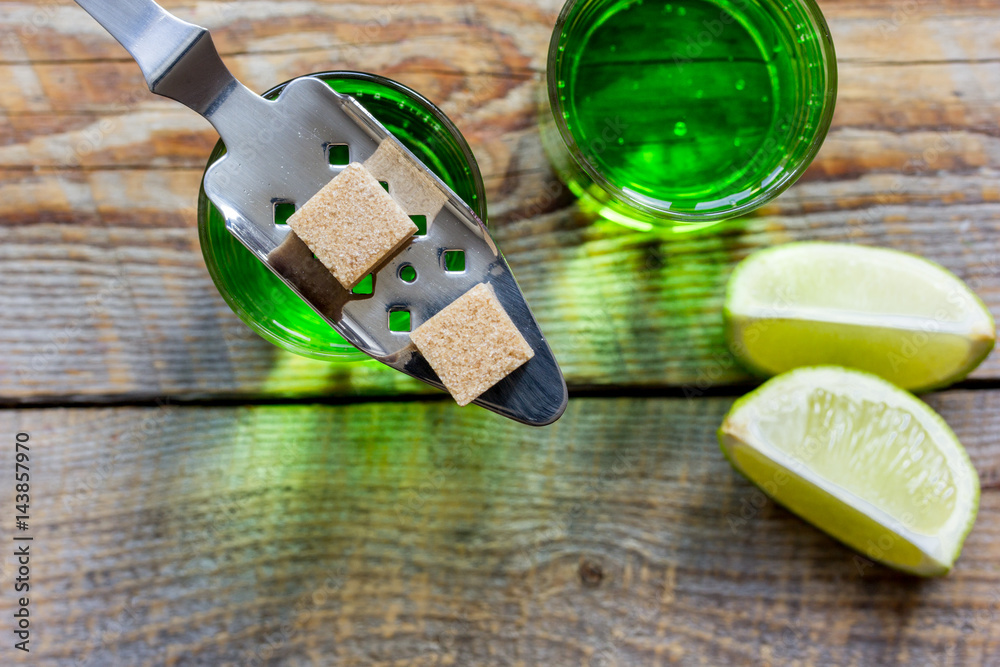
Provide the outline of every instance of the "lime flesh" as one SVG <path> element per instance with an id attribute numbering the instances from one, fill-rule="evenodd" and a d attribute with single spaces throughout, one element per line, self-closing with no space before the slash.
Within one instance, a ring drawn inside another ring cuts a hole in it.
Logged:
<path id="1" fill-rule="evenodd" d="M 833 364 L 866 370 L 909 390 L 922 391 L 949 384 L 966 376 L 989 354 L 996 340 L 995 322 L 983 303 L 961 280 L 940 266 L 916 256 L 892 250 L 822 242 L 788 244 L 753 254 L 736 267 L 728 285 L 724 312 L 728 342 L 735 356 L 749 369 L 769 377 L 802 366 Z"/>
<path id="2" fill-rule="evenodd" d="M 735 403 L 718 431 L 721 448 L 734 467 L 785 507 L 865 556 L 904 571 L 925 576 L 944 574 L 953 566 L 978 510 L 979 480 L 965 450 L 945 422 L 924 403 L 872 374 L 830 366 L 798 369 L 774 378 Z"/>

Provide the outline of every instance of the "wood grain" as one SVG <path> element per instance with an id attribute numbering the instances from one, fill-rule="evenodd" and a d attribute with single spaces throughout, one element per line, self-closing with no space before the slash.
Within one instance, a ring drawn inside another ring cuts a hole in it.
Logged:
<path id="1" fill-rule="evenodd" d="M 209 26 L 234 73 L 258 91 L 304 72 L 344 67 L 365 69 L 399 79 L 425 93 L 455 119 L 472 144 L 487 180 L 492 226 L 573 387 L 709 385 L 746 380 L 724 349 L 718 308 L 731 265 L 756 248 L 798 239 L 844 240 L 909 250 L 937 260 L 971 283 L 996 316 L 1000 313 L 1000 186 L 1000 135 L 994 125 L 1000 110 L 996 2 L 901 3 L 871 0 L 823 3 L 840 57 L 840 95 L 833 130 L 817 160 L 801 182 L 772 205 L 728 231 L 696 238 L 634 233 L 586 218 L 554 179 L 541 148 L 535 123 L 548 38 L 559 1 L 405 1 L 356 4 L 344 2 L 259 3 L 167 2 L 181 17 Z M 194 206 L 202 165 L 216 137 L 206 122 L 177 105 L 147 93 L 137 68 L 115 42 L 71 3 L 4 2 L 0 18 L 0 250 L 0 398 L 4 401 L 138 399 L 161 395 L 195 398 L 374 394 L 424 389 L 378 366 L 329 364 L 297 359 L 256 338 L 229 312 L 209 280 L 198 249 Z M 1000 378 L 1000 357 L 993 355 L 972 378 L 985 380 Z"/>
<path id="2" fill-rule="evenodd" d="M 1000 656 L 1000 390 L 948 391 L 930 397 L 970 451 L 983 483 L 980 516 L 953 574 L 922 582 L 870 564 L 773 504 L 728 468 L 713 435 L 732 399 L 573 399 L 563 420 L 541 431 L 441 401 L 341 405 L 191 406 L 204 399 L 307 400 L 431 391 L 375 364 L 322 364 L 284 353 L 256 337 L 231 313 L 211 283 L 198 248 L 195 205 L 201 171 L 216 135 L 197 115 L 147 92 L 137 67 L 114 41 L 69 0 L 0 1 L 0 389 L 0 403 L 129 402 L 171 396 L 160 408 L 0 409 L 0 433 L 31 432 L 34 643 L 28 665 L 364 665 L 997 664 Z M 724 349 L 719 311 L 724 283 L 734 263 L 758 248 L 798 239 L 840 240 L 918 252 L 957 272 L 1000 316 L 1000 131 L 1000 44 L 997 0 L 833 0 L 824 2 L 840 61 L 840 95 L 832 132 L 814 165 L 794 188 L 754 216 L 717 233 L 695 237 L 636 233 L 587 217 L 553 178 L 536 128 L 547 41 L 562 0 L 412 0 L 256 2 L 163 1 L 182 18 L 208 26 L 232 71 L 256 91 L 303 73 L 340 68 L 374 71 L 412 86 L 440 105 L 468 137 L 485 175 L 493 229 L 574 388 L 691 394 L 748 379 Z M 11 618 L 13 560 L 0 558 L 0 616 Z M 1000 355 L 994 354 L 972 377 L 989 385 L 1000 378 Z"/>
<path id="3" fill-rule="evenodd" d="M 729 399 L 572 400 L 565 418 L 549 429 L 523 427 L 479 409 L 461 409 L 443 402 L 313 407 L 9 410 L 0 412 L 0 432 L 29 431 L 33 450 L 33 665 L 217 665 L 234 664 L 445 665 L 888 664 L 943 665 L 994 664 L 1000 648 L 1000 444 L 1000 391 L 952 391 L 932 398 L 968 448 L 984 484 L 979 518 L 955 570 L 944 579 L 921 581 L 872 565 L 767 500 L 732 471 L 719 452 L 714 434 Z M 0 596 L 0 616 L 10 618 L 11 595 Z M 10 559 L 4 559 L 4 581 L 11 577 Z"/>

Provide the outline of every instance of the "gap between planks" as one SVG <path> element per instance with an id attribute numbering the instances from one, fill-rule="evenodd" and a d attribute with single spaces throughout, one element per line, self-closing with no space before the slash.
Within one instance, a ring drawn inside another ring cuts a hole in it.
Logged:
<path id="1" fill-rule="evenodd" d="M 442 393 L 408 393 L 355 396 L 307 395 L 292 397 L 238 396 L 201 399 L 167 395 L 163 396 L 147 394 L 130 397 L 117 396 L 102 400 L 89 396 L 79 401 L 73 397 L 49 397 L 36 401 L 27 399 L 23 402 L 9 398 L 0 400 L 0 411 L 22 411 L 66 408 L 75 409 L 144 408 L 173 406 L 186 408 L 273 407 L 314 405 L 327 406 L 341 406 L 390 403 L 427 403 L 450 402 L 452 398 Z M 745 382 L 708 387 L 684 386 L 646 386 L 636 385 L 580 387 L 569 389 L 570 400 L 589 399 L 712 399 L 739 398 L 760 386 L 762 382 Z M 1000 379 L 974 379 L 960 382 L 923 396 L 937 395 L 960 391 L 1000 391 Z"/>

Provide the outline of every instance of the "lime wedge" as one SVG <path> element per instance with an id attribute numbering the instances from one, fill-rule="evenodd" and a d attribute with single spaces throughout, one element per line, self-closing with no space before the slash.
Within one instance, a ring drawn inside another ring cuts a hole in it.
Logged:
<path id="1" fill-rule="evenodd" d="M 733 354 L 751 370 L 769 377 L 800 366 L 835 364 L 869 371 L 913 392 L 947 385 L 965 377 L 991 352 L 996 336 L 995 322 L 982 302 L 960 279 L 942 267 L 924 259 L 894 250 L 821 242 L 792 243 L 755 253 L 738 265 L 729 281 L 724 309 L 728 341 Z"/>
<path id="2" fill-rule="evenodd" d="M 839 367 L 828 366 L 797 369 L 772 379 L 734 404 L 718 431 L 721 448 L 733 466 L 777 502 L 866 557 L 910 573 L 927 576 L 945 574 L 954 563 L 977 514 L 980 482 L 965 450 L 942 418 L 916 397 L 871 374 Z"/>

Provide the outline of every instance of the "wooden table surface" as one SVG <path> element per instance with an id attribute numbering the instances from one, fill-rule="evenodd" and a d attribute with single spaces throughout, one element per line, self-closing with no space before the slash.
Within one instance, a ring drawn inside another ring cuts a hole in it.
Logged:
<path id="1" fill-rule="evenodd" d="M 210 281 L 197 242 L 195 205 L 201 171 L 216 134 L 194 113 L 147 92 L 137 67 L 106 33 L 69 0 L 0 1 L 0 433 L 5 440 L 0 595 L 0 665 L 305 665 L 1000 664 L 1000 354 L 994 354 L 963 384 L 928 397 L 967 446 L 982 479 L 981 514 L 953 573 L 925 582 L 871 564 L 773 504 L 732 471 L 719 452 L 713 432 L 733 400 L 754 384 L 724 348 L 719 302 L 732 265 L 756 249 L 802 238 L 847 241 L 921 253 L 957 272 L 1000 316 L 1000 4 L 995 0 L 828 0 L 822 3 L 840 54 L 840 92 L 833 130 L 807 176 L 778 200 L 726 232 L 694 237 L 638 233 L 586 218 L 557 184 L 542 152 L 535 122 L 546 48 L 560 0 L 441 0 L 164 2 L 177 15 L 210 28 L 233 73 L 256 91 L 308 72 L 340 68 L 372 71 L 407 83 L 440 104 L 468 137 L 486 177 L 491 225 L 562 365 L 573 395 L 565 416 L 552 427 L 532 430 L 476 408 L 463 409 L 376 363 L 330 364 L 294 357 L 257 338 L 230 312 Z M 31 435 L 31 653 L 14 650 L 13 439 L 21 431 Z"/>

